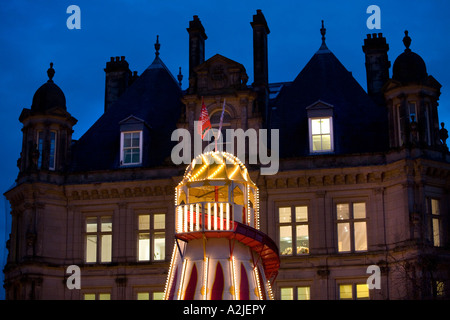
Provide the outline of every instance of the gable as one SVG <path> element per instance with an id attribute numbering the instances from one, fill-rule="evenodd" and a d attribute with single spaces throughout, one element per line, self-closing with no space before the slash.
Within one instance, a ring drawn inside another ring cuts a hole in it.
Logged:
<path id="1" fill-rule="evenodd" d="M 232 91 L 247 88 L 248 75 L 247 75 L 245 67 L 241 64 L 236 62 L 221 55 L 217 54 L 195 68 L 194 69 L 197 76 L 197 89 L 199 93 L 205 95 L 225 92 L 228 93 Z"/>

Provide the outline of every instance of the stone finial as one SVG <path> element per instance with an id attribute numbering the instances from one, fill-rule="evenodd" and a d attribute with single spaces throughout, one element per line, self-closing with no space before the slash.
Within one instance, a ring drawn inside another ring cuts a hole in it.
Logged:
<path id="1" fill-rule="evenodd" d="M 53 62 L 50 63 L 50 67 L 47 71 L 47 74 L 49 78 L 49 81 L 52 82 L 52 79 L 55 73 L 55 70 L 53 68 Z"/>
<path id="2" fill-rule="evenodd" d="M 408 32 L 409 31 L 405 30 L 405 37 L 403 39 L 403 44 L 404 44 L 406 48 L 405 51 L 410 51 L 411 39 L 408 34 Z"/>
<path id="3" fill-rule="evenodd" d="M 157 35 L 156 42 L 154 45 L 156 52 L 155 50 L 155 55 L 158 56 L 159 56 L 160 45 L 159 40 L 159 35 Z"/>

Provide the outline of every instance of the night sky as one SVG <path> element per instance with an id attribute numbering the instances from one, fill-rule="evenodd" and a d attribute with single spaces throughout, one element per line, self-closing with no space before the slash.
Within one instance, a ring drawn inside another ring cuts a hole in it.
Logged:
<path id="1" fill-rule="evenodd" d="M 125 56 L 132 70 L 141 74 L 152 62 L 155 56 L 154 43 L 158 34 L 161 45 L 160 57 L 176 77 L 180 66 L 184 77 L 182 88 L 186 89 L 188 82 L 188 34 L 186 30 L 193 15 L 198 15 L 206 30 L 206 60 L 218 53 L 244 65 L 249 77 L 249 84 L 253 83 L 252 16 L 261 8 L 271 32 L 268 37 L 269 53 L 269 82 L 293 81 L 321 45 L 321 20 L 325 21 L 327 46 L 366 90 L 366 78 L 362 45 L 367 33 L 382 32 L 391 47 L 388 53 L 391 65 L 404 49 L 402 41 L 406 29 L 413 42 L 410 48 L 424 59 L 428 72 L 442 84 L 439 111 L 440 120 L 450 127 L 450 25 L 450 2 L 445 0 L 381 1 L 350 0 L 334 1 L 237 0 L 217 1 L 156 0 L 62 1 L 13 0 L 0 3 L 0 111 L 0 141 L 3 151 L 2 164 L 0 168 L 0 190 L 2 194 L 13 184 L 18 172 L 16 162 L 20 155 L 22 139 L 21 124 L 18 119 L 23 108 L 30 108 L 34 92 L 48 80 L 46 72 L 52 61 L 56 72 L 53 80 L 65 93 L 68 111 L 79 121 L 74 128 L 73 139 L 79 139 L 104 111 L 105 67 L 111 56 Z M 9 206 L 3 196 L 0 208 L 0 264 L 2 268 L 6 257 L 5 242 L 8 237 L 10 220 Z M 377 4 L 381 10 L 381 30 L 369 30 L 365 24 L 370 15 L 366 13 L 367 6 Z M 78 5 L 81 10 L 81 30 L 69 30 L 65 24 L 70 15 L 66 11 L 69 5 Z M 4 298 L 3 288 L 0 284 L 0 299 Z"/>

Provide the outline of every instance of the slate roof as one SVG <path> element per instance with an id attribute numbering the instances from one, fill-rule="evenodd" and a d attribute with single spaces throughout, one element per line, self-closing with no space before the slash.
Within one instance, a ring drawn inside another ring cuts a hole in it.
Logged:
<path id="1" fill-rule="evenodd" d="M 387 112 L 385 108 L 377 105 L 330 50 L 323 43 L 319 50 L 317 51 L 292 83 L 285 83 L 276 97 L 271 102 L 271 119 L 270 128 L 280 128 L 280 158 L 305 156 L 310 154 L 309 143 L 308 118 L 306 108 L 319 101 L 333 106 L 334 154 L 346 154 L 384 151 L 388 148 Z"/>
<path id="2" fill-rule="evenodd" d="M 72 162 L 71 171 L 82 171 L 115 169 L 120 167 L 120 122 L 131 118 L 143 121 L 147 132 L 143 140 L 143 162 L 141 167 L 151 167 L 161 165 L 170 154 L 174 143 L 170 140 L 172 131 L 176 129 L 176 123 L 179 118 L 181 109 L 181 90 L 179 85 L 157 54 L 153 62 L 122 95 L 95 123 L 79 140 L 74 143 L 72 150 Z"/>

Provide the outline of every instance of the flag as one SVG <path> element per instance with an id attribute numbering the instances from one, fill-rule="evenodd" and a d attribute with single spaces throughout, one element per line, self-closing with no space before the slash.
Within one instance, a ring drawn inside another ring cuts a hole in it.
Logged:
<path id="1" fill-rule="evenodd" d="M 208 130 L 212 128 L 211 125 L 209 117 L 208 112 L 204 103 L 203 96 L 202 99 L 202 105 L 200 117 L 198 125 L 198 132 L 200 135 L 202 139 L 206 134 Z"/>

